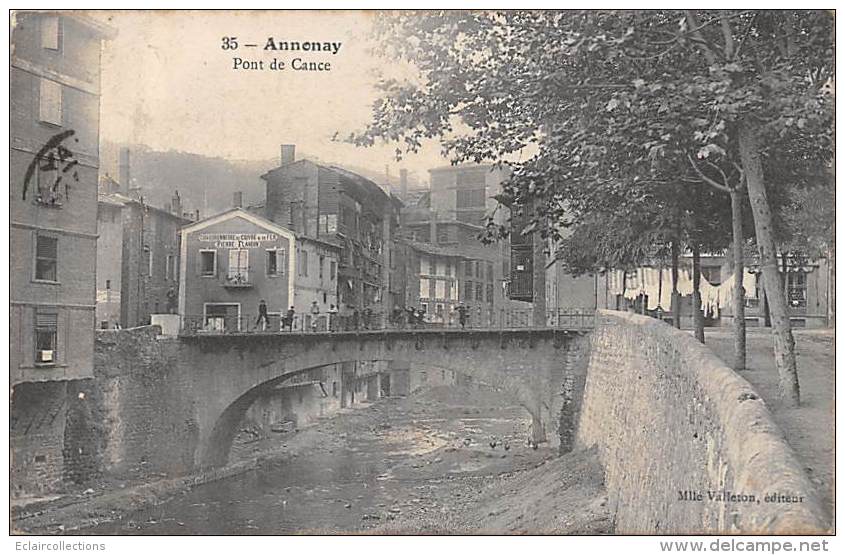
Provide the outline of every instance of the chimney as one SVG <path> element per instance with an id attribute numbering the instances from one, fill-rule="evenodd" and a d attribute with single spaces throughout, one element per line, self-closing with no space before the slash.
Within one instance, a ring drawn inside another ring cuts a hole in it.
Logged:
<path id="1" fill-rule="evenodd" d="M 408 169 L 400 169 L 400 193 L 403 200 L 407 199 L 408 189 Z"/>
<path id="2" fill-rule="evenodd" d="M 122 147 L 119 152 L 119 178 L 120 188 L 125 191 L 129 191 L 131 189 L 130 176 L 130 148 Z"/>
<path id="3" fill-rule="evenodd" d="M 237 191 L 233 193 L 233 207 L 236 208 L 242 208 L 243 206 L 243 194 L 241 191 Z"/>
<path id="4" fill-rule="evenodd" d="M 176 215 L 182 217 L 182 212 L 181 199 L 178 190 L 174 190 L 174 193 L 172 197 L 171 204 L 171 212 Z"/>
<path id="5" fill-rule="evenodd" d="M 295 145 L 291 144 L 282 144 L 280 150 L 280 165 L 284 165 L 292 163 L 295 161 Z"/>

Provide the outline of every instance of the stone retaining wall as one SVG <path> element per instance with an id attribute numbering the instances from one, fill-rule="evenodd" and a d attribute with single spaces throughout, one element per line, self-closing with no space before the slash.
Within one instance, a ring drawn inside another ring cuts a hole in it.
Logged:
<path id="1" fill-rule="evenodd" d="M 600 311 L 592 345 L 576 440 L 579 447 L 597 446 L 605 471 L 610 507 L 615 513 L 616 533 L 821 533 L 826 530 L 824 515 L 813 487 L 762 401 L 746 380 L 725 366 L 712 352 L 687 333 L 645 316 L 611 311 Z"/>

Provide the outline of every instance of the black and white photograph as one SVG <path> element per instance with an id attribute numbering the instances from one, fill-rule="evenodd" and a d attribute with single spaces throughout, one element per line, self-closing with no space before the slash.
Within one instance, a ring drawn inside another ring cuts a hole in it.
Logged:
<path id="1" fill-rule="evenodd" d="M 589 537 L 576 554 L 613 536 L 653 536 L 648 551 L 828 551 L 835 535 L 835 9 L 526 9 L 515 4 L 508 9 L 115 9 L 9 9 L 9 536 L 16 551 L 123 551 L 119 536 L 475 536 L 554 536 L 559 550 L 574 536 Z M 282 549 L 287 538 L 269 538 L 262 549 Z M 132 549 L 154 549 L 138 538 Z"/>

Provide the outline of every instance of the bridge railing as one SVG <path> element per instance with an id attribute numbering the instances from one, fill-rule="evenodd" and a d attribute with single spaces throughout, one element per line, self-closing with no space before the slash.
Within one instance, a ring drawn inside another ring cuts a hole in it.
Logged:
<path id="1" fill-rule="evenodd" d="M 435 329 L 462 330 L 492 330 L 546 328 L 577 330 L 586 330 L 594 328 L 595 314 L 594 310 L 576 309 L 546 311 L 545 324 L 535 324 L 533 309 L 501 309 L 497 311 L 469 309 L 463 319 L 457 309 L 454 313 L 414 314 L 404 310 L 387 313 L 377 311 L 346 314 L 333 313 L 305 314 L 295 314 L 289 319 L 286 314 L 270 313 L 265 319 L 257 314 L 223 315 L 186 315 L 182 317 L 181 335 L 217 335 L 250 333 L 269 334 L 298 333 L 339 333 L 357 331 Z"/>

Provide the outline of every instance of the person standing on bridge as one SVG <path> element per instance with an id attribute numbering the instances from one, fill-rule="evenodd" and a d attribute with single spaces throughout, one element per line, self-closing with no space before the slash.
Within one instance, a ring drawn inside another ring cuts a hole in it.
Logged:
<path id="1" fill-rule="evenodd" d="M 295 316 L 295 310 L 293 306 L 290 306 L 286 313 L 284 324 L 285 327 L 286 325 L 291 333 L 293 325 Z"/>
<path id="2" fill-rule="evenodd" d="M 259 328 L 258 327 L 263 321 L 262 331 L 266 329 L 268 322 L 268 317 L 267 306 L 265 300 L 261 299 L 259 303 L 258 312 L 258 317 L 255 324 L 255 328 Z"/>
<path id="3" fill-rule="evenodd" d="M 459 316 L 459 321 L 462 329 L 465 329 L 468 320 L 469 314 L 469 310 L 467 306 L 461 301 L 457 309 Z"/>
<path id="4" fill-rule="evenodd" d="M 320 311 L 318 303 L 315 299 L 312 303 L 310 310 L 311 314 L 311 331 L 316 333 L 317 329 L 317 325 L 319 317 Z"/>
<path id="5" fill-rule="evenodd" d="M 329 331 L 336 331 L 338 326 L 338 322 L 337 324 L 339 309 L 333 304 L 331 304 L 328 313 L 329 322 L 328 323 Z"/>

